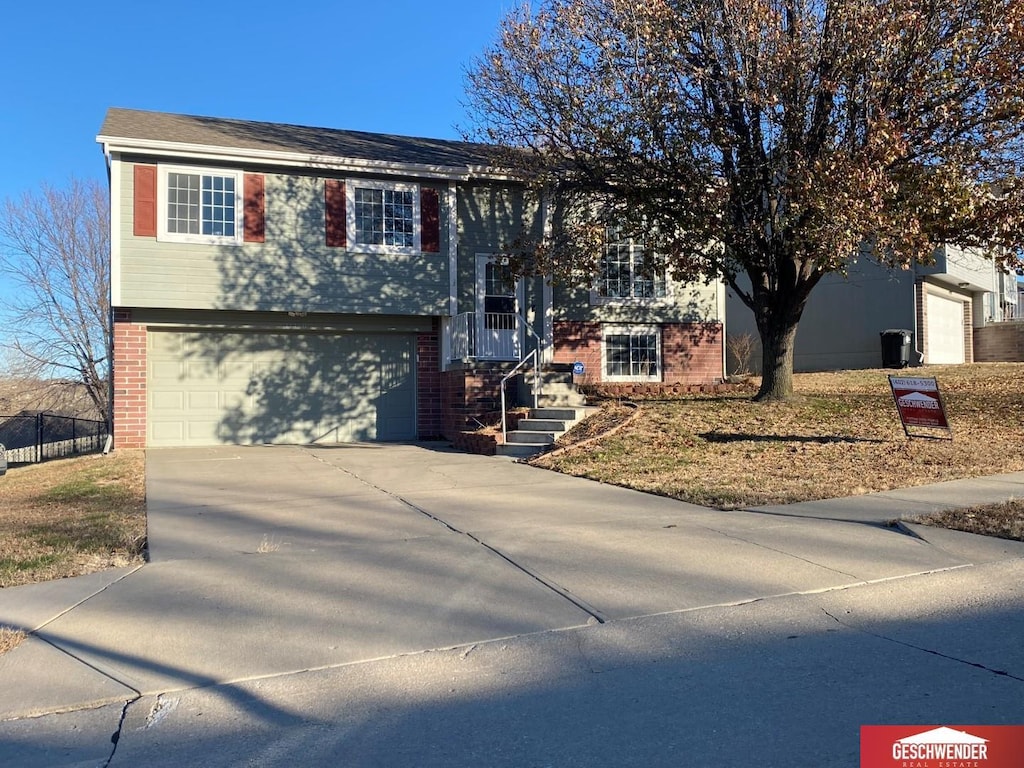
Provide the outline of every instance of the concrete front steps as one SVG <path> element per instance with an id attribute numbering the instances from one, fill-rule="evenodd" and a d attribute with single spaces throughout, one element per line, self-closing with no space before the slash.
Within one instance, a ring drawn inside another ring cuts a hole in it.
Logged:
<path id="1" fill-rule="evenodd" d="M 508 431 L 505 443 L 496 445 L 496 455 L 517 458 L 526 458 L 549 450 L 556 440 L 573 426 L 596 409 L 581 407 L 543 407 L 530 410 L 528 418 L 520 420 L 517 429 Z"/>

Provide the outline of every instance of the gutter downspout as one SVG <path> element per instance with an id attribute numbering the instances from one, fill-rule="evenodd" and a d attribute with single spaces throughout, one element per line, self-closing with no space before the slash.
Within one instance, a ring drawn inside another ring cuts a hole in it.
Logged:
<path id="1" fill-rule="evenodd" d="M 918 300 L 919 300 L 917 288 L 918 284 L 916 267 L 917 267 L 916 259 L 912 261 L 912 288 L 914 300 L 913 305 L 913 324 L 914 352 L 918 357 L 917 365 L 923 365 L 924 353 L 919 349 L 918 306 Z M 925 297 L 924 290 L 924 284 L 921 282 L 920 301 L 923 302 Z"/>

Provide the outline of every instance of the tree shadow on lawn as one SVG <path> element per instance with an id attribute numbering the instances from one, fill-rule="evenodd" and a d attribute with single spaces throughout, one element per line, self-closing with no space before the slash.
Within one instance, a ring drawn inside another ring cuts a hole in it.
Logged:
<path id="1" fill-rule="evenodd" d="M 715 443 L 757 442 L 800 443 L 830 444 L 835 443 L 870 443 L 881 444 L 889 441 L 885 439 L 842 436 L 774 435 L 739 433 L 726 433 L 715 431 L 710 431 L 697 435 L 708 442 Z"/>

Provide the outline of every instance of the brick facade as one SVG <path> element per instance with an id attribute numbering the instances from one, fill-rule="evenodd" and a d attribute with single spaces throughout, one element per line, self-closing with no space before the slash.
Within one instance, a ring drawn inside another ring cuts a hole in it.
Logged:
<path id="1" fill-rule="evenodd" d="M 146 426 L 147 326 L 132 324 L 131 310 L 118 309 L 113 312 L 113 448 L 143 448 L 146 443 Z"/>
<path id="2" fill-rule="evenodd" d="M 723 380 L 723 328 L 721 323 L 690 323 L 686 324 L 667 324 L 662 326 L 663 383 L 695 385 L 716 383 Z"/>
<path id="3" fill-rule="evenodd" d="M 555 321 L 553 325 L 553 362 L 565 364 L 580 362 L 585 365 L 584 375 L 575 377 L 575 381 L 580 384 L 598 383 L 601 377 L 602 363 L 602 339 L 601 322 L 567 321 Z"/>
<path id="4" fill-rule="evenodd" d="M 1015 321 L 1002 323 L 990 324 L 983 327 L 974 329 L 973 338 L 973 360 L 977 362 L 1024 362 L 1024 322 Z"/>
<path id="5" fill-rule="evenodd" d="M 661 323 L 662 383 L 693 385 L 712 384 L 724 379 L 722 325 L 718 323 Z M 553 363 L 583 362 L 585 369 L 584 375 L 576 378 L 578 384 L 597 384 L 602 382 L 602 322 L 557 321 L 553 324 L 554 348 Z"/>
<path id="6" fill-rule="evenodd" d="M 431 333 L 419 334 L 417 338 L 416 364 L 417 368 L 417 437 L 422 440 L 435 438 L 441 435 L 443 430 L 442 395 L 440 364 L 440 351 L 438 322 L 435 318 L 434 329 Z"/>
<path id="7" fill-rule="evenodd" d="M 441 372 L 442 434 L 446 439 L 453 440 L 460 431 L 479 428 L 479 420 L 490 414 L 500 414 L 500 383 L 505 374 L 504 370 L 472 369 L 458 369 Z"/>

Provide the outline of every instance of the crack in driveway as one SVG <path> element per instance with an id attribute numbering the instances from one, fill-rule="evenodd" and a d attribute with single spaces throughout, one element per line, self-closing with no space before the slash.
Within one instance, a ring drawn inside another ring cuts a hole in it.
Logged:
<path id="1" fill-rule="evenodd" d="M 314 453 L 309 453 L 315 460 L 344 473 L 370 488 L 396 500 L 415 512 L 443 526 L 453 533 L 467 538 L 492 553 L 587 614 L 600 625 L 606 623 L 607 618 L 600 610 L 584 601 L 556 583 L 538 573 L 471 533 L 460 529 L 438 516 L 422 508 L 399 494 L 378 486 L 345 467 L 327 462 Z"/>

